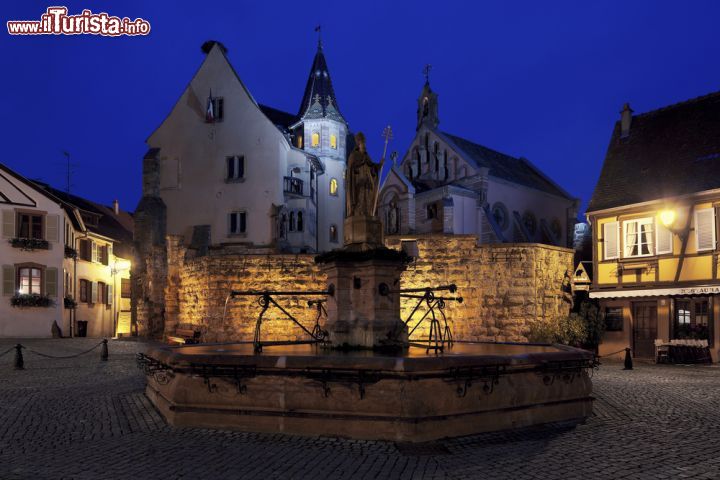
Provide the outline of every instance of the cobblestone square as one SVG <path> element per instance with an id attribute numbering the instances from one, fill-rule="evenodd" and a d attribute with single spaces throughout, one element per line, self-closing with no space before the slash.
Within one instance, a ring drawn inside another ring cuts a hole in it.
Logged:
<path id="1" fill-rule="evenodd" d="M 717 366 L 657 366 L 637 363 L 633 371 L 623 371 L 621 363 L 607 363 L 594 376 L 595 413 L 586 423 L 578 425 L 557 424 L 528 429 L 479 435 L 416 445 L 322 437 L 299 437 L 197 429 L 180 429 L 167 426 L 143 395 L 145 376 L 135 367 L 135 353 L 145 348 L 143 341 L 109 341 L 110 361 L 100 362 L 100 348 L 71 359 L 45 358 L 32 351 L 63 357 L 85 351 L 98 344 L 98 339 L 24 340 L 25 370 L 13 370 L 13 351 L 0 358 L 0 479 L 96 479 L 353 478 L 591 479 L 596 478 L 720 478 L 720 421 L 718 417 L 720 370 Z M 0 341 L 0 354 L 16 342 L 4 339 Z"/>

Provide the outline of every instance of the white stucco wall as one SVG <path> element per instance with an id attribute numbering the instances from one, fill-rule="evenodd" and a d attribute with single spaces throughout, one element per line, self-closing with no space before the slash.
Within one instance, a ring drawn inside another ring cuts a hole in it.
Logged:
<path id="1" fill-rule="evenodd" d="M 23 182 L 0 170 L 0 190 L 10 201 L 4 201 L 0 196 L 0 216 L 3 220 L 13 218 L 13 225 L 6 227 L 3 221 L 2 236 L 0 240 L 0 264 L 3 268 L 10 267 L 17 268 L 17 265 L 32 263 L 44 268 L 55 268 L 57 272 L 57 294 L 52 297 L 54 303 L 53 307 L 34 307 L 20 308 L 11 306 L 10 300 L 14 292 L 8 291 L 0 286 L 0 337 L 50 337 L 53 323 L 62 324 L 63 297 L 62 282 L 62 270 L 64 254 L 64 248 L 62 240 L 62 232 L 64 228 L 64 215 L 59 205 Z M 55 217 L 58 221 L 57 235 L 52 238 L 45 236 L 49 241 L 49 250 L 40 249 L 31 251 L 13 248 L 8 241 L 15 236 L 15 220 L 18 211 L 37 213 Z M 18 291 L 16 283 L 14 291 Z"/>
<path id="2" fill-rule="evenodd" d="M 167 206 L 167 234 L 184 235 L 189 242 L 194 225 L 211 225 L 211 243 L 248 242 L 262 246 L 269 245 L 273 241 L 272 205 L 284 205 L 283 180 L 290 164 L 307 164 L 307 159 L 302 152 L 291 148 L 280 131 L 261 113 L 217 45 L 211 51 L 169 115 L 147 141 L 149 146 L 160 148 L 161 170 L 161 196 Z M 226 183 L 226 157 L 231 155 L 245 155 L 245 177 L 243 181 Z M 211 90 L 213 97 L 222 97 L 224 101 L 224 120 L 211 124 L 205 123 L 206 102 Z M 230 211 L 247 211 L 247 231 L 245 235 L 228 235 L 228 217 Z"/>

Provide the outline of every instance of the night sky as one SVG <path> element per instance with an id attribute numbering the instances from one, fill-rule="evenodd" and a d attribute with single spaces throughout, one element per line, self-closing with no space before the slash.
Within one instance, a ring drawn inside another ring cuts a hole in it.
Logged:
<path id="1" fill-rule="evenodd" d="M 3 2 L 3 20 L 38 20 L 48 5 L 63 4 L 75 15 L 85 8 L 122 17 L 144 17 L 153 27 L 148 37 L 48 36 L 9 36 L 6 29 L 0 41 L 4 69 L 0 78 L 0 102 L 3 106 L 1 162 L 27 176 L 65 188 L 64 150 L 70 151 L 73 164 L 72 192 L 106 204 L 118 197 L 123 209 L 134 210 L 141 195 L 141 164 L 146 139 L 168 113 L 203 60 L 200 44 L 212 38 L 225 43 L 230 61 L 257 101 L 296 114 L 317 44 L 316 24 L 321 23 L 325 52 L 341 111 L 354 131 L 365 131 L 373 159 L 380 160 L 382 127 L 390 123 L 396 134 L 390 148 L 403 154 L 414 134 L 416 101 L 423 84 L 422 66 L 432 63 L 431 86 L 439 94 L 440 128 L 502 152 L 527 158 L 586 205 L 598 177 L 610 134 L 624 101 L 640 113 L 720 89 L 720 2 L 603 1 L 599 2 L 477 1 L 317 2 L 244 1 L 226 2 L 85 2 Z"/>

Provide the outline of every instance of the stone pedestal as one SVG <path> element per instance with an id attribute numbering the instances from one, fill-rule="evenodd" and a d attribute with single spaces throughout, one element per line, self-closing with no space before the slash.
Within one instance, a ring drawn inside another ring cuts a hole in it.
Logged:
<path id="1" fill-rule="evenodd" d="M 377 217 L 358 216 L 352 216 L 344 219 L 344 244 L 346 250 L 367 250 L 375 248 L 383 247 L 382 240 L 382 225 L 380 221 Z"/>
<path id="2" fill-rule="evenodd" d="M 333 347 L 338 348 L 384 349 L 389 348 L 400 349 L 407 345 L 408 333 L 407 328 L 400 318 L 400 298 L 398 294 L 383 295 L 381 285 L 385 285 L 391 290 L 399 288 L 400 273 L 406 268 L 407 256 L 402 252 L 381 247 L 368 250 L 354 251 L 347 249 L 337 250 L 320 256 L 316 259 L 327 276 L 328 287 L 334 288 L 334 295 L 328 297 L 327 308 L 328 317 L 326 327 L 330 334 L 330 341 Z"/>

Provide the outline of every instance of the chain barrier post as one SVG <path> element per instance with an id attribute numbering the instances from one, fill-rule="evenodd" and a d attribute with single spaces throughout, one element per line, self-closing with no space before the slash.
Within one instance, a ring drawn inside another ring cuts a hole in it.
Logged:
<path id="1" fill-rule="evenodd" d="M 109 357 L 108 350 L 108 341 L 107 339 L 103 339 L 102 343 L 101 354 L 101 361 L 108 361 L 108 355 Z"/>
<path id="2" fill-rule="evenodd" d="M 631 354 L 631 350 L 629 347 L 625 349 L 625 351 L 624 370 L 633 370 L 633 363 Z"/>
<path id="3" fill-rule="evenodd" d="M 24 361 L 22 351 L 23 346 L 22 345 L 18 343 L 15 347 L 16 352 L 15 353 L 14 369 L 17 370 L 23 370 L 24 368 Z"/>

